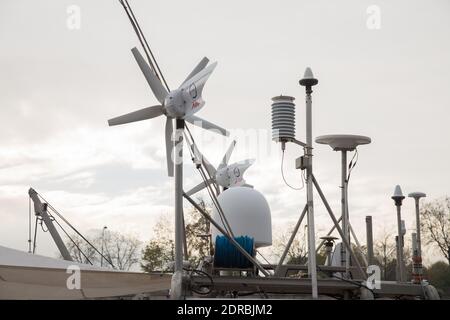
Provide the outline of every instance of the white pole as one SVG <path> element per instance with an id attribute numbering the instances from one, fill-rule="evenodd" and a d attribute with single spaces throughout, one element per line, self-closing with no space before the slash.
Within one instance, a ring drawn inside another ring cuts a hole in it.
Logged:
<path id="1" fill-rule="evenodd" d="M 416 228 L 417 244 L 417 248 L 418 256 L 421 257 L 422 257 L 421 243 L 421 237 L 420 218 L 420 214 L 419 201 L 419 197 L 415 198 L 416 219 Z"/>
<path id="2" fill-rule="evenodd" d="M 306 170 L 307 174 L 307 179 L 306 183 L 307 187 L 307 203 L 308 209 L 307 213 L 308 233 L 308 275 L 311 280 L 312 292 L 312 299 L 318 299 L 317 276 L 316 252 L 314 215 L 313 196 L 312 165 L 312 100 L 311 96 L 312 92 L 312 86 L 317 84 L 318 80 L 314 78 L 311 69 L 306 68 L 304 78 L 299 81 L 300 85 L 305 86 L 306 94 L 306 152 L 305 156 L 308 162 L 308 165 Z"/>
<path id="3" fill-rule="evenodd" d="M 344 236 L 346 241 L 349 241 L 348 232 L 348 219 L 346 207 L 346 190 L 347 168 L 347 153 L 344 149 L 341 152 L 341 208 L 342 224 L 342 228 Z M 341 246 L 341 262 L 342 266 L 346 268 L 345 274 L 347 278 L 349 275 L 349 265 L 348 252 L 345 247 L 346 246 Z"/>
<path id="4" fill-rule="evenodd" d="M 404 257 L 403 254 L 403 237 L 401 229 L 401 205 L 396 206 L 397 210 L 397 214 L 398 232 L 398 239 L 397 243 L 398 249 L 398 260 L 399 282 L 404 282 L 404 278 L 403 269 L 404 271 L 403 262 Z"/>
<path id="5" fill-rule="evenodd" d="M 183 133 L 185 124 L 183 119 L 176 119 L 175 144 L 175 153 L 174 157 L 175 169 L 175 256 L 174 273 L 172 277 L 171 288 L 171 299 L 181 299 L 182 295 L 183 287 L 183 231 L 183 186 Z"/>

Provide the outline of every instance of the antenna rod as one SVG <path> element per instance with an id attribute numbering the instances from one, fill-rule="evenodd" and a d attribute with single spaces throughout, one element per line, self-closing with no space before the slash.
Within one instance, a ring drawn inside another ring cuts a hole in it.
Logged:
<path id="1" fill-rule="evenodd" d="M 307 213 L 308 235 L 308 275 L 311 279 L 312 291 L 312 299 L 318 299 L 317 274 L 315 233 L 314 220 L 313 192 L 312 149 L 312 96 L 311 98 L 312 90 L 312 86 L 317 85 L 318 81 L 314 77 L 310 68 L 307 68 L 304 75 L 304 78 L 299 81 L 300 85 L 305 87 L 306 99 L 306 138 L 305 157 L 307 161 L 307 166 L 306 171 L 307 177 L 306 181 L 307 191 L 307 204 L 308 208 Z"/>

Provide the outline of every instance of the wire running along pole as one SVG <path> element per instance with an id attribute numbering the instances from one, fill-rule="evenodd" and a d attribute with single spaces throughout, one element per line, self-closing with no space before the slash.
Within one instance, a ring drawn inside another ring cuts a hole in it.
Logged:
<path id="1" fill-rule="evenodd" d="M 217 197 L 212 189 L 211 184 L 208 183 L 208 179 L 205 173 L 208 173 L 209 178 L 212 179 L 206 167 L 202 157 L 200 163 L 201 163 L 198 169 L 206 188 L 211 199 L 218 212 L 219 216 L 226 231 L 234 238 L 234 234 L 226 216 L 219 202 Z M 189 134 L 190 138 L 188 143 L 192 143 L 191 146 L 198 150 L 194 139 L 188 128 L 187 130 Z M 198 155 L 189 148 L 192 158 L 194 163 L 198 163 L 194 160 L 196 160 L 199 155 Z M 187 141 L 188 141 L 186 133 L 185 135 Z"/>

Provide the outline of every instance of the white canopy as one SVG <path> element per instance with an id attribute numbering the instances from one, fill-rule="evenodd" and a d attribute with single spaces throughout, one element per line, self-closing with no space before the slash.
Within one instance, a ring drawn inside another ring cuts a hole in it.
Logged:
<path id="1" fill-rule="evenodd" d="M 144 293 L 167 292 L 170 288 L 171 274 L 151 274 L 120 271 L 46 257 L 32 254 L 0 246 L 0 299 L 88 299 L 133 296 Z M 80 289 L 68 289 L 67 280 L 73 273 L 67 267 L 78 266 L 80 270 Z"/>

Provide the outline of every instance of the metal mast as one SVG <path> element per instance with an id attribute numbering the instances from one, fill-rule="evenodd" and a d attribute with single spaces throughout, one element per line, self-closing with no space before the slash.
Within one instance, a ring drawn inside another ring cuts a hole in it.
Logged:
<path id="1" fill-rule="evenodd" d="M 175 259 L 174 274 L 172 278 L 171 295 L 171 299 L 181 299 L 183 287 L 183 251 L 184 241 L 183 237 L 184 233 L 183 206 L 183 135 L 185 124 L 184 119 L 176 119 L 175 142 L 175 153 L 173 156 L 175 167 Z"/>
<path id="2" fill-rule="evenodd" d="M 61 254 L 64 260 L 73 261 L 73 260 L 67 248 L 54 225 L 47 211 L 47 203 L 42 203 L 38 196 L 37 192 L 33 188 L 29 188 L 29 195 L 34 203 L 34 210 L 36 215 L 42 217 L 45 224 Z"/>
<path id="3" fill-rule="evenodd" d="M 318 80 L 314 78 L 311 68 L 307 68 L 305 71 L 304 76 L 299 82 L 300 85 L 305 87 L 306 99 L 306 148 L 305 157 L 307 160 L 307 166 L 306 170 L 307 176 L 306 180 L 307 194 L 307 205 L 308 241 L 308 274 L 311 279 L 312 289 L 312 299 L 318 299 L 317 278 L 315 245 L 315 230 L 314 217 L 313 194 L 312 167 L 312 96 L 311 98 L 312 90 L 312 86 L 317 85 Z"/>

